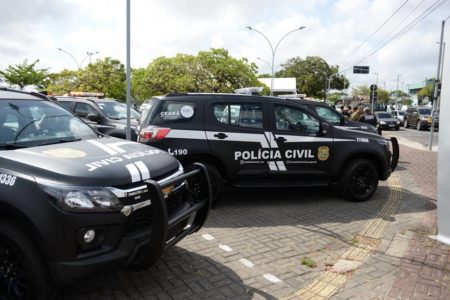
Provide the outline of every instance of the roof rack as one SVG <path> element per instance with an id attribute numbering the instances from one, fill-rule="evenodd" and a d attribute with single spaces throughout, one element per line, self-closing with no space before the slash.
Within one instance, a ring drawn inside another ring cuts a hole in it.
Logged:
<path id="1" fill-rule="evenodd" d="M 259 94 L 263 91 L 263 87 L 248 87 L 244 88 L 241 88 L 234 90 L 235 95 L 236 94 L 253 95 L 261 95 Z"/>

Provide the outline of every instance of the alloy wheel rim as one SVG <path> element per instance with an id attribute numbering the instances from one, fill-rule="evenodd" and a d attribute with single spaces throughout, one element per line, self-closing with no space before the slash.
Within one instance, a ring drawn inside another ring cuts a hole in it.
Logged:
<path id="1" fill-rule="evenodd" d="M 351 188 L 352 193 L 360 197 L 364 197 L 371 194 L 374 189 L 374 175 L 372 170 L 368 167 L 360 166 L 353 173 L 351 179 L 350 190 Z"/>
<path id="2" fill-rule="evenodd" d="M 23 259 L 23 255 L 15 250 L 7 244 L 1 242 L 0 247 L 0 300 L 7 299 L 24 299 L 29 291 L 29 275 L 24 267 Z"/>

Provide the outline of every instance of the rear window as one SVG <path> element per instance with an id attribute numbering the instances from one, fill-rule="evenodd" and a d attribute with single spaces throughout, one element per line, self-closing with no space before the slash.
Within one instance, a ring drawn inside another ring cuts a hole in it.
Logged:
<path id="1" fill-rule="evenodd" d="M 162 107 L 160 111 L 154 115 L 152 124 L 156 125 L 163 124 L 176 123 L 180 123 L 187 122 L 193 118 L 196 112 L 196 108 L 197 108 L 195 103 L 185 102 L 163 101 Z"/>

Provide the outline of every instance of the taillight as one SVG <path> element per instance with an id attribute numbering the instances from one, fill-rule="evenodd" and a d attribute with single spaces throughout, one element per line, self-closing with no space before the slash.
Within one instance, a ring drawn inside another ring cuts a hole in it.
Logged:
<path id="1" fill-rule="evenodd" d="M 152 140 L 160 140 L 166 137 L 170 131 L 171 129 L 169 128 L 151 127 L 147 127 L 140 130 L 139 141 L 142 142 L 146 142 Z"/>

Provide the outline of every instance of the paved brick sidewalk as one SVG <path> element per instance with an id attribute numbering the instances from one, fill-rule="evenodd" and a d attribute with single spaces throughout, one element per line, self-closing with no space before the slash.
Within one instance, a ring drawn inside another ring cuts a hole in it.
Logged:
<path id="1" fill-rule="evenodd" d="M 429 238 L 429 235 L 436 234 L 436 210 L 433 209 L 427 212 L 422 219 L 422 231 L 415 232 L 409 244 L 409 247 L 402 259 L 399 267 L 399 271 L 387 298 L 392 299 L 450 299 L 450 247 L 443 245 L 436 241 Z M 409 173 L 421 193 L 428 203 L 432 207 L 437 199 L 437 153 L 413 149 L 402 145 L 401 150 L 401 165 L 407 167 Z"/>

